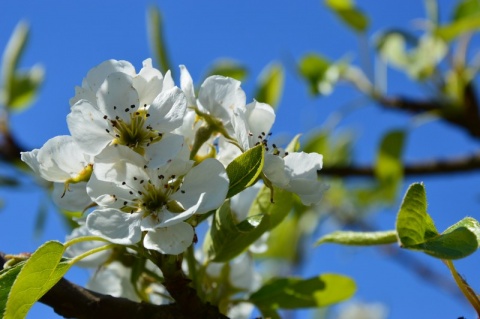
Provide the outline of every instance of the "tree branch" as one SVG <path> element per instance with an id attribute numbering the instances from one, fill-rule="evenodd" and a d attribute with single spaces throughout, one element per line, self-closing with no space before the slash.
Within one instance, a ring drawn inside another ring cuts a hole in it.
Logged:
<path id="1" fill-rule="evenodd" d="M 477 170 L 480 170 L 480 153 L 466 157 L 462 157 L 445 160 L 422 162 L 404 166 L 404 175 L 409 176 L 448 174 L 465 172 Z M 375 177 L 375 169 L 371 166 L 353 166 L 338 166 L 324 167 L 318 174 L 324 176 L 349 177 Z"/>
<path id="2" fill-rule="evenodd" d="M 425 101 L 411 99 L 404 97 L 379 97 L 376 101 L 386 108 L 404 111 L 411 113 L 422 113 L 436 111 L 445 121 L 464 129 L 473 137 L 480 138 L 480 118 L 478 110 L 478 106 L 475 92 L 472 83 L 465 86 L 464 99 L 464 107 L 457 107 L 459 112 L 448 112 L 445 106 L 440 101 L 432 100 L 423 100 Z"/>
<path id="3" fill-rule="evenodd" d="M 214 318 L 224 318 L 229 319 L 226 316 L 219 314 L 218 309 L 208 304 L 201 303 L 197 303 L 196 306 L 206 310 L 196 312 L 192 317 L 192 309 L 191 305 L 186 305 L 181 302 L 165 305 L 156 305 L 145 303 L 138 303 L 125 298 L 119 298 L 94 292 L 74 284 L 63 278 L 49 290 L 39 301 L 49 306 L 58 314 L 66 318 L 93 319 L 113 318 L 120 319 L 134 319 L 138 318 L 147 319 L 180 319 L 203 318 L 207 319 Z M 5 262 L 4 254 L 0 252 L 0 270 L 2 269 Z M 216 311 L 216 316 L 212 316 L 212 311 Z"/>

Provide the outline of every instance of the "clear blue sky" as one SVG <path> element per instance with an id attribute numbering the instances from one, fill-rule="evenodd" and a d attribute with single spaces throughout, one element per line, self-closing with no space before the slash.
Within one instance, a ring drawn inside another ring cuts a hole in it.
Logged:
<path id="1" fill-rule="evenodd" d="M 225 1 L 219 0 L 197 1 L 157 1 L 163 13 L 170 56 L 173 65 L 185 64 L 195 80 L 199 81 L 215 59 L 225 57 L 239 60 L 249 68 L 251 76 L 243 86 L 250 101 L 255 79 L 265 65 L 275 60 L 285 63 L 287 70 L 284 94 L 277 116 L 274 132 L 292 135 L 310 130 L 322 124 L 332 111 L 360 95 L 354 91 L 343 86 L 329 98 L 315 99 L 308 96 L 306 87 L 294 72 L 293 62 L 307 52 L 317 52 L 336 60 L 350 52 L 358 64 L 360 40 L 327 11 L 320 1 Z M 143 60 L 151 56 L 146 33 L 146 10 L 151 1 L 20 1 L 0 3 L 0 48 L 3 49 L 15 25 L 23 18 L 31 25 L 31 38 L 21 64 L 27 67 L 39 62 L 46 68 L 46 81 L 36 104 L 28 111 L 12 117 L 12 129 L 27 149 L 38 147 L 55 135 L 68 134 L 65 118 L 69 110 L 69 100 L 89 69 L 107 59 L 126 59 L 139 69 Z M 311 276 L 324 272 L 335 272 L 353 276 L 359 287 L 356 298 L 361 301 L 386 303 L 391 319 L 416 318 L 475 318 L 467 303 L 456 300 L 428 284 L 372 248 L 352 248 L 331 245 L 313 249 L 309 264 L 305 268 L 305 276 Z M 37 207 L 46 201 L 43 194 L 32 186 L 18 191 L 0 191 L 4 206 L 0 211 L 0 250 L 9 253 L 33 251 L 44 241 L 54 239 L 64 241 L 65 229 L 54 211 L 49 212 L 45 232 L 37 239 L 32 234 Z M 468 214 L 480 220 L 479 173 L 469 173 L 446 178 L 434 177 L 424 179 L 429 200 L 429 211 L 441 231 Z M 434 156 L 463 155 L 478 149 L 479 145 L 460 131 L 434 122 L 426 124 L 412 131 L 408 139 L 405 159 L 412 160 Z M 407 117 L 369 106 L 347 117 L 341 127 L 351 126 L 359 136 L 355 151 L 360 163 L 372 161 L 381 133 L 391 126 L 406 127 L 409 123 Z M 406 27 L 413 19 L 425 15 L 422 2 L 388 0 L 380 2 L 370 1 L 359 4 L 372 18 L 371 32 L 386 27 Z M 458 269 L 474 287 L 480 288 L 478 273 L 480 257 L 478 253 L 458 263 Z M 389 89 L 391 93 L 409 92 L 417 96 L 422 93 L 409 84 L 405 76 L 389 70 Z M 377 215 L 376 224 L 385 229 L 393 229 L 396 207 Z M 438 261 L 420 254 L 411 253 L 434 269 L 448 276 L 448 270 Z M 28 318 L 55 318 L 53 312 L 48 308 L 36 304 Z M 86 278 L 85 270 L 72 270 L 67 277 L 80 282 Z M 406 180 L 405 188 L 410 183 L 421 179 Z M 443 18 L 449 10 L 442 8 Z"/>

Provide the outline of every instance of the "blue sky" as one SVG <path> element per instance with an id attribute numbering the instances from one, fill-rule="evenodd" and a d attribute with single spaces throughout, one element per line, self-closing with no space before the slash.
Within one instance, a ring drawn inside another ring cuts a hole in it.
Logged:
<path id="1" fill-rule="evenodd" d="M 250 1 L 159 1 L 155 3 L 162 10 L 166 28 L 165 32 L 172 65 L 186 64 L 194 80 L 200 81 L 213 61 L 219 58 L 231 58 L 242 62 L 249 68 L 251 77 L 242 85 L 250 101 L 252 97 L 255 80 L 265 66 L 273 61 L 283 62 L 286 69 L 285 91 L 278 112 L 274 131 L 292 136 L 319 127 L 332 112 L 360 95 L 349 87 L 341 87 L 329 98 L 315 99 L 310 97 L 304 84 L 295 73 L 293 62 L 307 52 L 318 52 L 334 60 L 349 54 L 358 65 L 360 58 L 357 52 L 361 44 L 357 36 L 340 23 L 319 1 Z M 74 86 L 79 85 L 89 69 L 107 59 L 127 59 L 139 69 L 143 60 L 151 56 L 146 30 L 146 11 L 151 1 L 90 1 L 11 1 L 0 4 L 0 48 L 4 47 L 15 25 L 24 18 L 31 25 L 31 38 L 21 65 L 27 67 L 39 62 L 46 68 L 46 80 L 36 104 L 26 112 L 11 117 L 11 127 L 27 149 L 38 147 L 55 135 L 68 134 L 65 118 L 69 110 L 68 100 L 74 95 Z M 440 318 L 475 317 L 468 305 L 442 292 L 436 287 L 426 284 L 416 276 L 373 248 L 348 248 L 332 245 L 327 245 L 311 250 L 310 262 L 305 268 L 305 276 L 311 276 L 324 272 L 335 272 L 353 276 L 359 287 L 356 297 L 360 301 L 385 303 L 392 319 L 409 318 Z M 0 212 L 0 224 L 3 230 L 0 234 L 0 250 L 11 253 L 35 250 L 42 242 L 52 239 L 64 240 L 65 230 L 61 221 L 53 211 L 49 213 L 45 232 L 38 238 L 33 237 L 34 219 L 38 206 L 45 202 L 44 194 L 32 185 L 19 191 L 0 191 L 4 205 Z M 403 190 L 412 182 L 423 180 L 426 184 L 430 212 L 440 231 L 468 215 L 480 219 L 479 172 L 445 177 L 434 177 L 419 179 L 407 179 Z M 407 141 L 406 160 L 424 159 L 439 156 L 470 154 L 480 146 L 457 129 L 432 121 L 411 130 Z M 390 127 L 408 127 L 410 118 L 368 105 L 345 118 L 339 128 L 353 128 L 358 138 L 354 151 L 360 164 L 372 161 L 381 134 Z M 424 8 L 421 2 L 397 1 L 390 0 L 379 3 L 371 1 L 359 4 L 372 18 L 369 36 L 381 27 L 408 27 L 412 19 L 424 16 Z M 389 70 L 389 93 L 407 92 L 418 97 L 422 92 L 411 84 L 405 76 Z M 478 273 L 479 257 L 477 253 L 458 263 L 458 269 L 474 287 L 480 288 Z M 396 207 L 375 215 L 375 223 L 382 229 L 393 229 Z M 441 262 L 420 254 L 410 253 L 437 271 L 448 277 L 448 272 Z M 54 318 L 53 311 L 37 304 L 28 318 Z M 87 277 L 84 270 L 72 270 L 67 277 L 81 282 Z M 441 8 L 444 19 L 453 1 L 443 1 L 447 8 Z"/>

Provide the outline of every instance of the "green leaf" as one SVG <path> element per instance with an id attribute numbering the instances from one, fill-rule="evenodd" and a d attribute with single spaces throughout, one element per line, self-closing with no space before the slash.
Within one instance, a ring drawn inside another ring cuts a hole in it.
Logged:
<path id="1" fill-rule="evenodd" d="M 420 250 L 434 257 L 442 259 L 458 259 L 463 258 L 471 254 L 477 250 L 478 246 L 477 236 L 466 227 L 458 227 L 426 241 L 420 244 L 409 246 L 405 248 L 416 250 Z"/>
<path id="2" fill-rule="evenodd" d="M 3 269 L 0 272 L 0 318 L 4 318 L 3 316 L 11 289 L 19 273 L 26 262 L 22 261 L 24 262 L 20 262 L 9 268 Z"/>
<path id="3" fill-rule="evenodd" d="M 151 6 L 148 10 L 148 28 L 149 40 L 152 51 L 153 51 L 162 72 L 164 75 L 169 69 L 173 77 L 175 72 L 171 66 L 167 51 L 166 40 L 165 42 L 163 21 L 161 13 L 157 6 Z"/>
<path id="4" fill-rule="evenodd" d="M 29 37 L 29 26 L 24 22 L 20 22 L 15 29 L 4 52 L 2 64 L 3 95 L 3 103 L 11 110 L 19 111 L 26 108 L 33 102 L 37 95 L 40 86 L 43 82 L 44 78 L 44 69 L 40 66 L 35 66 L 28 70 L 24 71 L 18 71 L 19 62 L 24 50 Z"/>
<path id="5" fill-rule="evenodd" d="M 285 77 L 283 68 L 281 64 L 277 63 L 273 63 L 265 68 L 260 76 L 257 84 L 257 88 L 255 98 L 258 102 L 266 103 L 275 108 L 277 107 L 283 92 L 284 82 Z"/>
<path id="6" fill-rule="evenodd" d="M 425 189 L 423 183 L 413 183 L 409 188 L 406 193 L 397 216 L 396 227 L 397 232 L 401 245 L 408 247 L 423 243 L 427 239 L 438 235 L 438 232 L 431 218 L 427 213 L 427 202 Z"/>
<path id="7" fill-rule="evenodd" d="M 443 232 L 445 233 L 450 232 L 458 228 L 464 227 L 468 229 L 473 233 L 476 235 L 479 246 L 480 246 L 480 223 L 475 219 L 471 217 L 465 217 L 465 218 L 453 225 L 448 228 Z"/>
<path id="8" fill-rule="evenodd" d="M 435 227 L 433 221 L 426 211 L 426 197 L 425 190 L 422 184 L 412 184 L 406 194 L 397 217 L 397 231 L 402 247 L 413 250 L 419 250 L 437 258 L 446 259 L 457 259 L 465 257 L 476 251 L 479 245 L 480 239 L 480 225 L 475 219 L 468 217 L 453 225 L 440 235 Z"/>
<path id="9" fill-rule="evenodd" d="M 207 74 L 207 77 L 213 75 L 219 75 L 233 78 L 239 81 L 243 81 L 248 74 L 247 68 L 243 65 L 236 61 L 227 59 L 223 59 L 215 62 L 210 68 Z"/>
<path id="10" fill-rule="evenodd" d="M 480 29 L 480 14 L 474 14 L 476 15 L 467 16 L 463 18 L 449 24 L 441 26 L 435 31 L 435 35 L 441 38 L 445 41 L 449 42 L 464 34 L 471 32 L 476 31 Z"/>
<path id="11" fill-rule="evenodd" d="M 291 309 L 329 306 L 352 297 L 356 290 L 355 282 L 350 278 L 342 275 L 334 274 L 324 274 L 320 276 L 307 279 L 293 278 L 295 277 L 273 279 L 268 282 L 250 296 L 249 300 L 260 308 L 275 309 Z"/>
<path id="12" fill-rule="evenodd" d="M 354 30 L 358 32 L 362 32 L 366 31 L 369 25 L 369 20 L 367 16 L 360 10 L 356 7 L 354 2 L 350 0 L 326 0 L 325 3 L 341 20 Z"/>
<path id="13" fill-rule="evenodd" d="M 239 223 L 235 219 L 228 201 L 224 203 L 214 216 L 214 219 L 210 231 L 207 235 L 204 244 L 204 248 L 209 260 L 216 262 L 225 262 L 232 259 L 241 253 L 257 240 L 266 232 L 276 227 L 288 214 L 293 204 L 292 193 L 275 188 L 275 203 L 270 203 L 271 194 L 269 188 L 264 187 L 259 193 L 251 207 L 249 217 Z"/>
<path id="14" fill-rule="evenodd" d="M 327 77 L 327 72 L 331 64 L 327 59 L 315 53 L 311 53 L 304 56 L 300 61 L 298 67 L 299 72 L 302 77 L 306 80 L 309 85 L 309 93 L 315 96 L 321 94 L 327 94 L 331 92 L 331 85 L 325 80 Z"/>
<path id="15" fill-rule="evenodd" d="M 298 152 L 300 149 L 300 145 L 301 147 L 299 140 L 301 136 L 301 134 L 297 134 L 290 142 L 285 149 L 286 152 Z"/>
<path id="16" fill-rule="evenodd" d="M 476 0 L 464 0 L 462 1 L 458 1 L 457 4 L 456 8 L 454 9 L 453 20 L 460 20 L 466 17 L 470 17 L 475 15 L 480 14 L 480 1 Z"/>
<path id="17" fill-rule="evenodd" d="M 299 218 L 290 214 L 272 231 L 269 234 L 267 241 L 267 250 L 259 254 L 256 254 L 256 257 L 263 258 L 281 259 L 293 262 L 298 259 L 299 247 L 299 242 L 302 235 L 302 229 L 300 224 L 299 226 Z"/>
<path id="18" fill-rule="evenodd" d="M 29 27 L 27 23 L 21 20 L 17 25 L 5 49 L 2 61 L 2 79 L 5 86 L 7 86 L 6 90 L 9 91 L 10 82 L 14 75 L 14 73 L 18 66 L 19 61 L 22 55 L 29 37 Z"/>
<path id="19" fill-rule="evenodd" d="M 33 304 L 38 300 L 57 282 L 62 278 L 71 265 L 68 261 L 61 261 L 65 248 L 60 242 L 54 241 L 49 241 L 38 248 L 28 259 L 18 275 L 11 289 L 5 310 L 4 319 L 9 319 L 24 318 Z"/>
<path id="20" fill-rule="evenodd" d="M 404 147 L 405 131 L 401 130 L 392 130 L 383 136 L 377 155 L 375 169 L 375 174 L 380 184 L 384 196 L 391 201 L 395 200 L 396 195 L 403 178 L 403 167 L 402 156 Z"/>
<path id="21" fill-rule="evenodd" d="M 44 72 L 42 67 L 36 66 L 38 67 L 33 67 L 27 72 L 20 73 L 16 72 L 11 79 L 10 84 L 10 90 L 7 95 L 8 97 L 5 103 L 9 108 L 11 110 L 19 111 L 24 109 L 32 103 L 35 99 L 38 93 L 40 87 L 43 82 L 44 78 Z"/>
<path id="22" fill-rule="evenodd" d="M 317 246 L 324 243 L 335 243 L 345 245 L 366 246 L 373 245 L 377 245 L 392 244 L 397 242 L 397 232 L 394 230 L 390 231 L 363 232 L 345 231 L 337 231 L 322 237 L 316 243 Z"/>
<path id="23" fill-rule="evenodd" d="M 264 163 L 264 157 L 265 151 L 263 145 L 257 145 L 236 158 L 227 166 L 226 171 L 230 181 L 227 197 L 228 199 L 246 188 L 254 184 L 262 171 Z"/>

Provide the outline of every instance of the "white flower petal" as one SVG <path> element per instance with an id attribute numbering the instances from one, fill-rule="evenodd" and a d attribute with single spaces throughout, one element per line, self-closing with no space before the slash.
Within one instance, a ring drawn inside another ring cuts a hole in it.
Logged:
<path id="1" fill-rule="evenodd" d="M 81 149 L 86 153 L 95 155 L 101 152 L 102 149 L 112 141 L 112 136 L 106 131 L 112 129 L 108 122 L 103 119 L 103 114 L 87 100 L 81 100 L 72 107 L 71 112 L 67 116 L 67 123 L 72 136 Z"/>
<path id="2" fill-rule="evenodd" d="M 71 136 L 56 136 L 45 143 L 41 149 L 30 152 L 21 153 L 21 158 L 36 172 L 43 178 L 46 180 L 56 182 L 64 182 L 69 179 L 76 176 L 88 165 L 91 160 L 90 156 L 84 154 L 80 149 Z"/>
<path id="3" fill-rule="evenodd" d="M 122 72 L 134 76 L 135 74 L 135 70 L 133 66 L 127 61 L 108 60 L 103 62 L 99 65 L 91 69 L 87 74 L 86 78 L 83 80 L 82 87 L 76 87 L 75 89 L 76 95 L 69 101 L 71 106 L 72 106 L 81 99 L 85 99 L 96 105 L 96 99 L 95 95 L 100 86 L 108 75 L 112 73 L 118 72 Z"/>
<path id="4" fill-rule="evenodd" d="M 191 76 L 187 69 L 184 65 L 180 65 L 180 72 L 181 70 L 180 79 L 180 86 L 184 93 L 185 93 L 187 100 L 188 106 L 196 106 L 196 99 L 194 89 L 193 81 Z"/>
<path id="5" fill-rule="evenodd" d="M 318 181 L 317 172 L 322 168 L 323 160 L 322 155 L 315 153 L 308 153 L 301 152 L 297 153 L 291 153 L 284 158 L 285 164 L 285 172 L 289 175 L 290 181 L 287 187 L 283 188 L 287 190 L 296 193 L 300 198 L 304 205 L 308 205 L 317 203 L 321 200 L 323 192 L 328 188 L 323 182 Z"/>
<path id="6" fill-rule="evenodd" d="M 234 79 L 221 76 L 211 76 L 206 79 L 201 86 L 198 96 L 198 99 L 201 105 L 213 115 L 224 121 L 224 125 L 230 122 L 231 112 L 237 108 L 245 107 L 246 99 L 246 95 L 240 86 L 240 82 Z"/>
<path id="7" fill-rule="evenodd" d="M 130 113 L 135 111 L 139 104 L 139 97 L 137 92 L 133 86 L 133 80 L 131 76 L 127 74 L 118 72 L 119 73 L 113 73 L 107 76 L 97 92 L 97 101 L 98 109 L 105 115 L 114 120 L 117 116 L 128 123 L 130 120 Z"/>
<path id="8" fill-rule="evenodd" d="M 106 239 L 116 244 L 125 245 L 137 244 L 141 239 L 141 232 L 140 225 L 142 214 L 140 213 L 133 213 L 131 214 L 122 212 L 116 209 L 106 208 L 98 209 L 89 214 L 87 218 L 86 225 L 91 233 Z"/>
<path id="9" fill-rule="evenodd" d="M 121 60 L 122 61 L 112 60 L 103 61 L 100 65 L 93 68 L 88 72 L 85 80 L 89 87 L 93 92 L 96 92 L 102 84 L 108 75 L 113 73 L 120 72 L 133 76 L 135 75 L 135 69 L 130 62 Z"/>
<path id="10" fill-rule="evenodd" d="M 140 301 L 131 282 L 131 268 L 128 268 L 119 262 L 115 261 L 98 270 L 87 284 L 87 288 L 100 293 L 110 295 L 116 297 L 121 297 L 129 299 L 136 302 Z"/>
<path id="11" fill-rule="evenodd" d="M 137 92 L 140 99 L 139 105 L 142 107 L 146 105 L 150 105 L 162 90 L 163 86 L 163 76 L 160 71 L 152 67 L 152 63 L 151 59 L 146 59 L 148 60 L 143 61 L 143 67 L 138 74 L 138 75 L 133 78 L 133 85 Z"/>
<path id="12" fill-rule="evenodd" d="M 21 152 L 21 160 L 27 164 L 34 172 L 36 174 L 40 176 L 40 164 L 38 161 L 38 155 L 39 149 L 34 149 L 34 150 L 27 152 Z"/>
<path id="13" fill-rule="evenodd" d="M 317 180 L 317 171 L 322 169 L 323 161 L 323 155 L 315 153 L 295 152 L 296 153 L 291 153 L 287 156 L 284 156 L 285 166 L 291 169 L 291 174 L 292 178 L 301 178 L 313 180 Z"/>
<path id="14" fill-rule="evenodd" d="M 176 86 L 175 85 L 175 84 L 171 74 L 171 72 L 172 71 L 168 70 L 165 75 L 163 81 L 163 86 L 162 90 L 165 91 L 170 89 Z"/>
<path id="15" fill-rule="evenodd" d="M 184 211 L 180 213 L 172 213 L 165 208 L 160 212 L 158 214 L 158 219 L 152 215 L 150 218 L 144 218 L 141 225 L 143 230 L 153 230 L 157 228 L 168 227 L 182 222 L 190 217 L 196 213 L 199 207 L 203 200 L 204 194 L 202 194 L 199 198 L 197 203 Z"/>
<path id="16" fill-rule="evenodd" d="M 185 191 L 185 193 L 177 192 L 171 196 L 173 199 L 177 200 L 185 207 L 190 207 L 195 205 L 202 194 L 205 194 L 197 213 L 205 213 L 220 206 L 225 199 L 228 190 L 229 182 L 225 169 L 221 163 L 215 159 L 210 158 L 203 161 L 192 169 L 186 176 L 181 189 Z"/>
<path id="17" fill-rule="evenodd" d="M 281 188 L 285 188 L 289 183 L 290 179 L 286 172 L 284 160 L 280 157 L 272 154 L 267 153 L 265 156 L 265 160 L 263 170 L 263 172 L 270 181 L 276 186 Z"/>
<path id="18" fill-rule="evenodd" d="M 148 110 L 149 116 L 146 121 L 146 124 L 161 132 L 170 132 L 182 125 L 186 109 L 187 103 L 185 95 L 177 86 L 159 94 L 152 103 Z"/>
<path id="19" fill-rule="evenodd" d="M 248 124 L 249 131 L 252 135 L 250 138 L 250 147 L 254 146 L 256 142 L 261 142 L 258 137 L 269 133 L 272 127 L 276 117 L 273 108 L 267 104 L 254 101 L 246 106 L 246 112 L 245 117 Z"/>
<path id="20" fill-rule="evenodd" d="M 70 184 L 67 191 L 65 192 L 65 183 L 54 183 L 52 195 L 53 200 L 56 205 L 61 208 L 70 211 L 82 211 L 93 202 L 90 197 L 87 193 L 86 188 L 87 182 L 79 182 L 81 183 Z"/>
<path id="21" fill-rule="evenodd" d="M 144 244 L 145 248 L 155 250 L 165 254 L 177 255 L 183 252 L 192 244 L 194 235 L 193 227 L 186 223 L 182 222 L 168 227 L 159 228 L 154 231 L 148 231 L 144 239 Z"/>
<path id="22" fill-rule="evenodd" d="M 170 134 L 168 133 L 163 135 L 161 141 L 151 144 L 146 149 L 145 158 L 149 161 L 148 166 L 154 168 L 162 166 L 166 164 L 176 157 L 182 149 L 184 145 L 184 141 L 183 136 L 175 134 Z"/>

